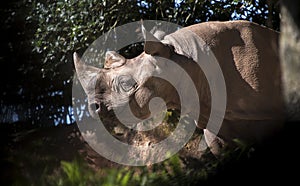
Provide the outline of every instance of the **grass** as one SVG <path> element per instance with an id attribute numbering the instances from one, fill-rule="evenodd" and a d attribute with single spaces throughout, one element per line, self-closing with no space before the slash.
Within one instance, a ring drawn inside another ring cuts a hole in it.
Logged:
<path id="1" fill-rule="evenodd" d="M 54 175 L 50 176 L 45 176 L 41 178 L 41 185 L 66 186 L 87 186 L 85 185 L 105 186 L 161 186 L 162 184 L 166 186 L 171 185 L 175 186 L 178 185 L 194 185 L 200 180 L 206 179 L 206 175 L 201 172 L 197 174 L 193 173 L 192 170 L 188 171 L 185 171 L 181 164 L 179 156 L 175 155 L 163 163 L 154 165 L 150 167 L 140 167 L 130 168 L 126 167 L 118 169 L 113 168 L 96 171 L 93 170 L 86 165 L 82 159 L 77 158 L 70 162 L 62 161 L 60 170 L 59 174 Z"/>

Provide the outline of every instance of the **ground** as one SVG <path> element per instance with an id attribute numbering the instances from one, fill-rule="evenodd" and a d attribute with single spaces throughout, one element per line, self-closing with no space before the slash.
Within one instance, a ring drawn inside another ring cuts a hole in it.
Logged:
<path id="1" fill-rule="evenodd" d="M 11 185 L 16 179 L 20 179 L 29 185 L 33 183 L 38 183 L 42 176 L 46 176 L 52 174 L 59 170 L 62 161 L 71 161 L 78 156 L 82 157 L 89 167 L 95 171 L 108 168 L 124 168 L 125 166 L 109 161 L 98 154 L 84 141 L 80 133 L 76 124 L 53 127 L 32 129 L 21 131 L 16 131 L 9 127 L 1 127 L 1 179 L 2 185 Z M 223 166 L 216 168 L 216 174 L 210 178 L 209 183 L 214 183 L 225 182 L 234 183 L 234 180 L 245 179 L 252 183 L 267 182 L 279 180 L 291 181 L 296 179 L 298 174 L 299 162 L 297 152 L 298 143 L 297 134 L 299 127 L 299 123 L 289 123 L 281 137 L 268 146 L 261 149 L 255 149 L 255 152 L 251 152 L 251 157 L 248 159 L 241 159 L 234 161 L 223 162 Z M 205 161 L 200 160 L 201 154 L 195 150 L 199 143 L 201 132 L 197 131 L 193 137 L 189 142 L 178 154 L 184 165 L 184 167 L 194 171 L 202 170 L 203 166 L 209 165 L 208 161 L 215 161 L 214 157 L 209 155 L 204 157 Z M 148 134 L 136 134 L 130 137 L 139 143 L 137 144 L 142 144 L 151 139 L 158 139 L 166 135 L 166 132 L 160 132 L 158 138 L 152 137 Z M 127 140 L 130 138 L 126 132 L 119 132 L 114 133 L 122 140 Z"/>

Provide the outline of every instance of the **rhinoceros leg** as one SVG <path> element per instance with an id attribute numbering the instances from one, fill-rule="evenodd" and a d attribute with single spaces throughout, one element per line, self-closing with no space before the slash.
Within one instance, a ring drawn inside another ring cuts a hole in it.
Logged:
<path id="1" fill-rule="evenodd" d="M 225 146 L 225 142 L 221 138 L 217 136 L 213 133 L 208 130 L 209 129 L 204 129 L 203 132 L 204 130 L 204 135 L 205 141 L 208 147 L 212 153 L 213 154 L 216 156 L 220 155 L 221 151 L 221 149 Z"/>

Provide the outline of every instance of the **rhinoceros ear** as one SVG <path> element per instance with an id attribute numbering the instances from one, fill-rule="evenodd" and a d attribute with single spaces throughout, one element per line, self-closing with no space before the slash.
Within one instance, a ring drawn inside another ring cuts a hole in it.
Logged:
<path id="1" fill-rule="evenodd" d="M 105 60 L 104 67 L 106 69 L 114 68 L 122 66 L 126 61 L 126 59 L 124 57 L 117 53 L 113 51 L 107 51 L 105 56 Z"/>
<path id="2" fill-rule="evenodd" d="M 148 54 L 155 56 L 158 56 L 166 58 L 170 58 L 171 52 L 170 47 L 164 44 L 157 39 L 154 35 L 147 31 L 143 25 L 142 26 L 142 32 L 145 40 L 144 49 L 145 53 Z"/>
<path id="3" fill-rule="evenodd" d="M 171 51 L 170 47 L 160 42 L 146 41 L 144 46 L 144 50 L 146 54 L 149 54 L 153 56 L 157 56 L 167 58 L 169 59 L 171 55 Z"/>
<path id="4" fill-rule="evenodd" d="M 85 92 L 88 94 L 90 89 L 94 89 L 95 88 L 90 86 L 93 84 L 95 84 L 91 82 L 97 79 L 95 78 L 100 71 L 100 69 L 92 66 L 86 65 L 80 58 L 76 52 L 74 52 L 73 57 L 75 68 L 79 80 Z"/>

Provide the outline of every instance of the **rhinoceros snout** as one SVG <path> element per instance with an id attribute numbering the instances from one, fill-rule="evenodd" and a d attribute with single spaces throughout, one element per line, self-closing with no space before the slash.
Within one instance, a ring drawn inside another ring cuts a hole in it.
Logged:
<path id="1" fill-rule="evenodd" d="M 105 105 L 104 103 L 100 102 L 93 102 L 95 103 L 90 103 L 89 106 L 89 111 L 92 117 L 97 118 L 99 118 L 99 116 L 103 117 L 105 116 L 109 116 L 110 114 L 109 110 Z"/>

